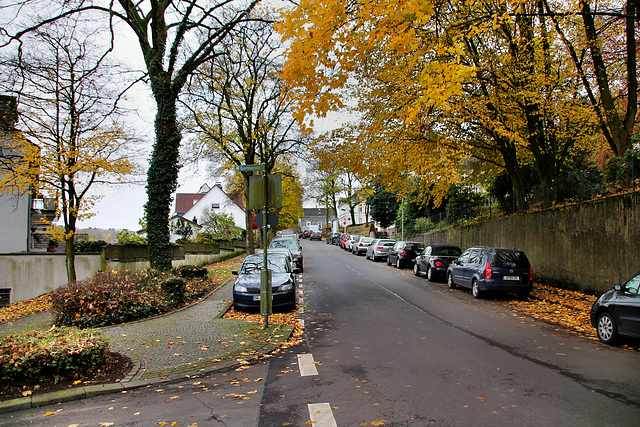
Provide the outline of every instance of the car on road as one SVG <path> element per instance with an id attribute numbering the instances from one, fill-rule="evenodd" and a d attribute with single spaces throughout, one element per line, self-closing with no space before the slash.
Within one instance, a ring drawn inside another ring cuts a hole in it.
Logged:
<path id="1" fill-rule="evenodd" d="M 358 235 L 349 235 L 345 243 L 344 249 L 347 251 L 351 252 L 352 250 L 353 244 L 362 236 Z"/>
<path id="2" fill-rule="evenodd" d="M 386 259 L 389 252 L 396 242 L 396 240 L 392 239 L 375 239 L 368 247 L 365 255 L 367 259 L 370 259 L 375 262 L 381 259 Z"/>
<path id="3" fill-rule="evenodd" d="M 374 238 L 362 236 L 352 245 L 352 253 L 356 255 L 366 254 L 367 249 L 369 245 L 373 242 Z"/>
<path id="4" fill-rule="evenodd" d="M 387 265 L 395 265 L 398 269 L 413 266 L 415 259 L 424 249 L 425 245 L 421 242 L 403 241 L 397 241 L 390 250 L 387 257 Z"/>
<path id="5" fill-rule="evenodd" d="M 640 338 L 640 272 L 623 283 L 614 285 L 612 289 L 600 296 L 594 303 L 590 312 L 590 321 L 592 326 L 596 328 L 598 339 L 604 343 L 609 344 L 613 344 L 618 341 L 620 336 L 626 336 Z"/>
<path id="6" fill-rule="evenodd" d="M 322 235 L 320 231 L 310 231 L 309 236 L 309 240 L 316 240 L 321 241 L 322 237 Z"/>
<path id="7" fill-rule="evenodd" d="M 259 308 L 261 296 L 260 287 L 260 278 L 264 263 L 264 254 L 247 255 L 239 271 L 234 269 L 231 273 L 238 276 L 233 287 L 233 303 L 235 309 L 244 309 Z M 267 253 L 267 267 L 272 273 L 272 308 L 294 309 L 296 305 L 296 274 L 300 271 L 292 266 L 285 255 Z"/>
<path id="8" fill-rule="evenodd" d="M 338 239 L 341 237 L 342 233 L 336 232 L 331 234 L 326 238 L 326 243 L 329 244 L 334 245 L 338 244 Z"/>
<path id="9" fill-rule="evenodd" d="M 447 270 L 452 261 L 456 259 L 461 255 L 462 251 L 458 246 L 446 244 L 428 244 L 421 254 L 416 257 L 413 268 L 415 276 L 426 275 L 428 281 L 432 281 L 438 278 L 446 278 Z"/>
<path id="10" fill-rule="evenodd" d="M 481 298 L 484 292 L 489 291 L 515 292 L 521 299 L 526 300 L 533 289 L 533 269 L 525 253 L 517 248 L 494 248 L 482 246 L 478 246 L 467 249 L 455 260 L 449 266 L 447 272 L 447 283 L 449 288 L 453 290 L 457 285 L 471 289 L 474 298 Z"/>
<path id="11" fill-rule="evenodd" d="M 286 248 L 290 250 L 293 256 L 294 262 L 296 267 L 303 273 L 303 254 L 302 247 L 297 239 L 293 238 L 285 237 L 278 237 L 280 238 L 275 238 L 269 243 L 269 248 Z"/>
<path id="12" fill-rule="evenodd" d="M 281 230 L 276 233 L 276 237 L 298 237 L 298 234 L 292 229 L 283 229 L 285 230 Z"/>

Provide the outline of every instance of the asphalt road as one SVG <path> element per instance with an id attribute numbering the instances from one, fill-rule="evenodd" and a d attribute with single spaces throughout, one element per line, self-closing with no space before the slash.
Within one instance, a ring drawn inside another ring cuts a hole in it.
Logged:
<path id="1" fill-rule="evenodd" d="M 423 426 L 475 425 L 556 426 L 638 425 L 640 421 L 640 355 L 562 333 L 549 326 L 520 316 L 492 299 L 476 300 L 466 290 L 448 290 L 443 283 L 433 284 L 414 276 L 410 270 L 401 270 L 355 256 L 327 243 L 304 240 L 305 271 L 301 276 L 301 317 L 305 324 L 305 342 L 245 370 L 196 378 L 186 378 L 184 382 L 117 395 L 105 396 L 12 414 L 12 418 L 0 416 L 3 425 L 80 426 L 149 426 L 153 425 L 242 426 Z"/>

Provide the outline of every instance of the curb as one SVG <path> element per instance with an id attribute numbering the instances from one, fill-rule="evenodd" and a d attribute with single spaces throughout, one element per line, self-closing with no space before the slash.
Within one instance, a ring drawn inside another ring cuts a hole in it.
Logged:
<path id="1" fill-rule="evenodd" d="M 228 371 L 236 368 L 257 362 L 266 355 L 274 351 L 289 340 L 294 330 L 294 326 L 282 325 L 279 329 L 275 330 L 281 337 L 276 344 L 270 341 L 256 349 L 254 354 L 241 358 L 231 358 L 227 361 L 197 370 L 151 379 L 131 381 L 131 379 L 140 368 L 139 363 L 135 363 L 131 370 L 123 380 L 117 383 L 88 386 L 48 393 L 0 402 L 0 414 L 14 412 L 49 405 L 84 399 L 107 394 L 121 393 L 153 385 L 174 383 L 188 378 L 192 378 L 213 373 Z"/>

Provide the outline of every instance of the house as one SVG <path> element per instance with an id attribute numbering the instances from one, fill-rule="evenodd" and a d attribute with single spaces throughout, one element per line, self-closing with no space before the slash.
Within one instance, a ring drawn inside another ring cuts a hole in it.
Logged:
<path id="1" fill-rule="evenodd" d="M 197 235 L 201 228 L 197 221 L 202 220 L 202 215 L 205 209 L 211 208 L 217 213 L 230 215 L 233 219 L 236 226 L 245 230 L 245 214 L 242 195 L 234 196 L 229 195 L 223 191 L 221 183 L 216 183 L 212 188 L 205 184 L 195 193 L 177 193 L 175 199 L 176 203 L 175 211 L 170 220 L 171 234 L 171 241 L 174 242 L 182 237 L 175 232 L 179 220 L 183 220 L 190 224 L 194 233 L 193 236 Z"/>
<path id="2" fill-rule="evenodd" d="M 33 187 L 26 189 L 8 186 L 0 191 L 0 217 L 2 218 L 0 246 L 0 253 L 28 253 L 35 249 L 45 250 L 49 241 L 49 235 L 46 230 L 52 221 L 56 220 L 55 216 L 57 204 L 55 199 L 49 199 L 39 196 Z M 23 161 L 25 154 L 25 144 L 32 144 L 15 128 L 18 118 L 16 97 L 0 95 L 0 176 L 4 177 L 11 173 L 13 167 Z"/>
<path id="3" fill-rule="evenodd" d="M 329 225 L 334 218 L 334 216 L 329 214 L 327 208 L 321 208 L 315 207 L 313 208 L 303 208 L 303 212 L 304 214 L 303 218 L 299 219 L 299 226 L 300 230 L 304 230 L 313 228 L 322 231 Z"/>

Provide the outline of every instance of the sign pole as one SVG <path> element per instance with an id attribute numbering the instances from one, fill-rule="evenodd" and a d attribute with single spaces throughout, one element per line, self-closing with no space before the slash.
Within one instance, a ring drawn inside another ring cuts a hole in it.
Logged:
<path id="1" fill-rule="evenodd" d="M 263 220 L 264 219 L 262 227 L 263 235 L 263 270 L 261 276 L 261 310 L 263 317 L 263 329 L 268 329 L 269 325 L 269 315 L 271 311 L 271 299 L 272 295 L 271 288 L 270 272 L 268 269 L 268 257 L 267 244 L 268 240 L 267 236 L 269 227 L 267 219 L 268 215 L 268 177 L 266 169 L 266 165 L 263 165 L 264 193 Z"/>

